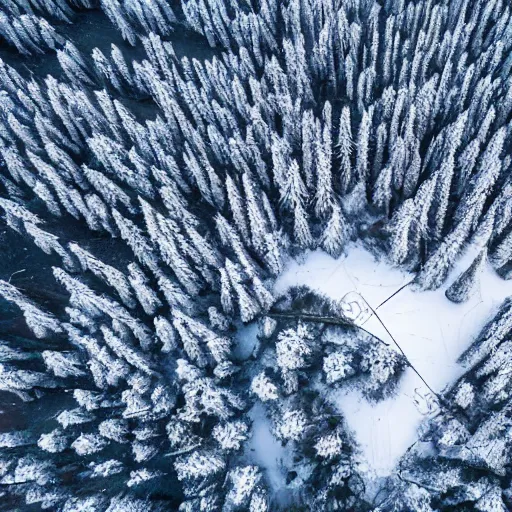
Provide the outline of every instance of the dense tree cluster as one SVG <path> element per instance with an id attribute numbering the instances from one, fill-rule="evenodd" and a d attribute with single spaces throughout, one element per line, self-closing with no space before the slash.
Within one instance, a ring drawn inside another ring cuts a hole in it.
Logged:
<path id="1" fill-rule="evenodd" d="M 13 510 L 23 503 L 51 510 L 138 511 L 170 506 L 183 511 L 247 510 L 262 512 L 280 507 L 263 472 L 247 454 L 245 441 L 251 436 L 250 411 L 262 406 L 276 436 L 302 465 L 286 485 L 287 493 L 309 510 L 365 510 L 369 508 L 357 467 L 354 444 L 341 419 L 319 391 L 343 385 L 358 385 L 374 401 L 391 394 L 406 362 L 378 340 L 343 329 L 347 342 L 337 347 L 329 337 L 334 328 L 313 328 L 301 321 L 277 322 L 267 315 L 275 301 L 271 285 L 290 257 L 317 247 L 338 258 L 350 240 L 363 237 L 393 262 L 415 271 L 419 289 L 438 289 L 469 242 L 480 247 L 478 258 L 446 291 L 451 301 L 464 302 L 473 292 L 486 257 L 504 279 L 512 275 L 511 129 L 512 99 L 512 10 L 505 0 L 352 1 L 278 0 L 151 0 L 9 0 L 0 7 L 0 38 L 24 56 L 55 51 L 61 70 L 58 76 L 26 76 L 0 60 L 0 206 L 7 226 L 42 250 L 37 256 L 53 274 L 41 272 L 49 294 L 21 279 L 0 281 L 0 295 L 20 310 L 27 326 L 0 343 L 0 388 L 27 402 L 71 395 L 46 431 L 13 431 L 0 436 L 0 500 Z M 510 305 L 507 301 L 465 357 L 475 366 L 449 395 L 461 410 L 454 418 L 442 416 L 431 437 L 436 447 L 436 471 L 423 482 L 413 475 L 399 481 L 381 510 L 430 510 L 473 501 L 479 511 L 505 510 L 500 490 L 509 488 L 509 383 L 507 367 Z M 118 46 L 85 54 L 58 31 L 61 23 L 72 23 L 76 12 L 100 8 L 128 43 L 144 50 L 145 58 L 129 61 Z M 219 53 L 207 60 L 177 56 L 169 37 L 179 30 L 198 33 Z M 242 323 L 260 321 L 259 345 L 248 359 L 236 355 L 234 335 Z M 332 306 L 315 297 L 313 311 L 326 313 Z M 307 311 L 307 299 L 291 302 L 289 297 L 280 302 Z M 141 116 L 140 105 L 151 105 L 152 116 Z M 477 449 L 497 445 L 487 456 Z"/>

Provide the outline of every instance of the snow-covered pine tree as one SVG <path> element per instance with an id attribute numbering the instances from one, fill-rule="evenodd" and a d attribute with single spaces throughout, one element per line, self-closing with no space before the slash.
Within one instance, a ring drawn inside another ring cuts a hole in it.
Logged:
<path id="1" fill-rule="evenodd" d="M 353 144 L 351 122 L 350 110 L 348 106 L 344 106 L 341 112 L 339 126 L 339 131 L 337 145 L 338 152 L 340 160 L 340 168 L 339 172 L 340 188 L 342 194 L 346 193 L 350 188 L 353 178 L 353 172 L 351 158 L 353 148 Z"/>
<path id="2" fill-rule="evenodd" d="M 333 194 L 332 163 L 332 108 L 330 103 L 326 101 L 322 114 L 322 125 L 321 130 L 318 130 L 316 145 L 315 149 L 316 157 L 316 174 L 317 178 L 315 200 L 315 212 L 317 216 L 321 217 L 331 212 L 334 199 Z"/>
<path id="3" fill-rule="evenodd" d="M 349 223 L 343 214 L 340 206 L 333 204 L 332 211 L 330 218 L 325 227 L 322 235 L 321 244 L 322 248 L 334 258 L 339 258 L 345 246 L 350 239 L 351 233 Z"/>
<path id="4" fill-rule="evenodd" d="M 446 278 L 447 274 L 453 266 L 464 245 L 467 240 L 473 220 L 472 216 L 468 215 L 447 235 L 436 250 L 428 260 L 420 272 L 416 277 L 415 282 L 423 289 L 436 289 L 440 287 Z"/>
<path id="5" fill-rule="evenodd" d="M 475 259 L 467 270 L 460 275 L 450 286 L 446 291 L 446 297 L 453 302 L 458 303 L 466 301 L 475 293 L 479 280 L 479 275 L 486 261 L 487 252 L 485 248 Z"/>
<path id="6" fill-rule="evenodd" d="M 50 313 L 46 312 L 41 309 L 19 291 L 16 287 L 5 281 L 0 281 L 0 293 L 3 298 L 16 304 L 22 310 L 27 325 L 32 331 L 36 337 L 41 338 L 49 337 L 52 333 L 57 334 L 62 332 L 63 330 L 58 319 Z"/>

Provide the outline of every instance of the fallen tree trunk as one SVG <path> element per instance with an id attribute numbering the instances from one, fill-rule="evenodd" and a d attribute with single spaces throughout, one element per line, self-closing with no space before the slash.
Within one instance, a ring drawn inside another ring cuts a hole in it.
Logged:
<path id="1" fill-rule="evenodd" d="M 313 315 L 313 314 L 293 312 L 289 311 L 271 311 L 266 315 L 272 318 L 280 319 L 303 320 L 301 321 L 320 323 L 340 326 L 349 327 L 361 330 L 385 345 L 389 347 L 389 344 L 366 329 L 342 318 L 337 317 Z"/>

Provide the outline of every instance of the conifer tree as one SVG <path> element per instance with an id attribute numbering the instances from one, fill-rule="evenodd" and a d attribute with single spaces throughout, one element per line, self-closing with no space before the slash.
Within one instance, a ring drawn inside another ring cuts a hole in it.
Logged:
<path id="1" fill-rule="evenodd" d="M 158 297 L 151 287 L 149 286 L 147 277 L 136 263 L 132 263 L 128 265 L 129 274 L 128 278 L 138 300 L 147 315 L 154 315 L 156 311 L 162 304 Z"/>
<path id="2" fill-rule="evenodd" d="M 325 227 L 322 235 L 321 244 L 323 249 L 334 258 L 339 258 L 345 246 L 350 238 L 350 228 L 347 220 L 343 214 L 341 208 L 334 203 L 331 216 Z"/>
<path id="3" fill-rule="evenodd" d="M 306 212 L 300 204 L 297 204 L 294 209 L 294 233 L 295 239 L 299 246 L 304 249 L 309 248 L 313 245 L 313 238 L 309 226 Z"/>
<path id="4" fill-rule="evenodd" d="M 414 218 L 415 208 L 414 201 L 411 199 L 407 199 L 403 204 L 394 217 L 391 229 L 391 249 L 390 256 L 393 262 L 398 263 L 396 264 L 402 263 L 406 260 L 409 253 L 409 238 L 411 226 Z"/>
<path id="5" fill-rule="evenodd" d="M 53 333 L 60 333 L 63 331 L 59 321 L 51 314 L 44 311 L 33 303 L 13 286 L 9 283 L 4 281 L 0 281 L 0 293 L 3 298 L 16 304 L 22 311 L 28 326 L 34 333 L 37 338 L 44 338 L 49 336 Z"/>
<path id="6" fill-rule="evenodd" d="M 436 250 L 428 260 L 423 268 L 417 276 L 415 280 L 418 285 L 423 289 L 436 289 L 440 287 L 461 251 L 467 239 L 473 219 L 470 215 L 459 223 L 445 238 Z"/>
<path id="7" fill-rule="evenodd" d="M 226 259 L 226 269 L 230 284 L 236 294 L 241 318 L 243 322 L 247 322 L 253 319 L 260 311 L 260 307 L 254 297 L 248 292 L 247 288 L 244 284 L 242 275 L 238 266 L 234 264 L 228 259 Z"/>
<path id="8" fill-rule="evenodd" d="M 242 178 L 245 194 L 247 201 L 247 208 L 251 234 L 251 243 L 258 252 L 262 252 L 264 249 L 264 242 L 265 236 L 268 232 L 268 228 L 266 220 L 256 198 L 255 185 L 248 175 L 244 174 Z"/>
<path id="9" fill-rule="evenodd" d="M 391 199 L 392 199 L 392 186 L 393 168 L 389 166 L 382 169 L 375 183 L 372 200 L 375 205 L 382 210 L 383 210 L 386 215 L 389 215 Z"/>
<path id="10" fill-rule="evenodd" d="M 78 244 L 72 243 L 68 247 L 78 259 L 81 265 L 84 270 L 89 270 L 102 279 L 110 286 L 114 288 L 125 305 L 131 308 L 135 307 L 135 303 L 132 290 L 130 284 L 124 274 L 118 270 L 104 263 L 96 258 L 91 254 L 83 249 Z"/>
<path id="11" fill-rule="evenodd" d="M 267 268 L 272 275 L 276 276 L 280 274 L 284 268 L 286 247 L 288 242 L 285 237 L 282 231 L 274 231 L 265 235 L 265 243 L 266 251 L 263 257 Z"/>
<path id="12" fill-rule="evenodd" d="M 326 101 L 322 115 L 322 128 L 318 135 L 320 140 L 318 140 L 315 148 L 317 157 L 316 170 L 317 175 L 315 201 L 315 212 L 317 216 L 323 216 L 332 211 L 333 197 L 332 168 L 332 144 L 331 140 L 332 124 L 332 108 L 329 102 Z"/>
<path id="13" fill-rule="evenodd" d="M 468 269 L 460 275 L 446 291 L 446 297 L 453 302 L 457 303 L 464 302 L 469 299 L 471 295 L 475 292 L 475 288 L 478 284 L 479 273 L 481 272 L 482 268 L 486 261 L 486 248 L 475 259 Z"/>
<path id="14" fill-rule="evenodd" d="M 32 237 L 35 244 L 47 254 L 55 253 L 61 257 L 64 265 L 69 270 L 75 270 L 76 265 L 74 260 L 58 241 L 58 237 L 43 230 L 30 222 L 25 221 L 23 225 L 27 234 L 28 234 Z"/>
<path id="15" fill-rule="evenodd" d="M 122 237 L 132 249 L 138 260 L 152 270 L 156 270 L 158 266 L 157 263 L 157 258 L 154 251 L 147 240 L 144 237 L 141 230 L 130 220 L 125 217 L 115 209 L 113 209 L 112 214 L 118 228 Z"/>
<path id="16" fill-rule="evenodd" d="M 226 185 L 228 200 L 235 224 L 237 227 L 244 241 L 248 242 L 250 240 L 249 229 L 243 206 L 243 202 L 238 189 L 231 177 L 227 175 L 226 181 Z"/>
<path id="17" fill-rule="evenodd" d="M 499 268 L 503 266 L 509 262 L 512 258 L 512 235 L 510 232 L 499 244 L 491 254 L 490 256 L 490 260 L 495 268 Z"/>
<path id="18" fill-rule="evenodd" d="M 304 207 L 304 202 L 307 195 L 307 189 L 301 177 L 299 165 L 297 164 L 296 160 L 292 160 L 289 168 L 285 176 L 283 185 L 280 190 L 281 199 L 280 200 L 283 205 L 286 209 L 293 209 L 294 206 L 298 204 Z"/>
<path id="19" fill-rule="evenodd" d="M 372 121 L 372 110 L 367 111 L 365 110 L 362 115 L 362 119 L 360 124 L 357 142 L 356 165 L 356 179 L 359 181 L 365 182 L 368 174 L 368 159 L 371 127 Z"/>
<path id="20" fill-rule="evenodd" d="M 340 119 L 338 140 L 337 145 L 340 161 L 340 189 L 342 194 L 347 193 L 351 185 L 353 177 L 353 173 L 351 159 L 353 144 L 351 123 L 350 110 L 348 106 L 344 106 L 341 113 Z"/>

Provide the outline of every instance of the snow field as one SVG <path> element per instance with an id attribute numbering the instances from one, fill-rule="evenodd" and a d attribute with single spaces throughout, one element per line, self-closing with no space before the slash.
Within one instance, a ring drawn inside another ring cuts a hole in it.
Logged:
<path id="1" fill-rule="evenodd" d="M 435 291 L 414 291 L 410 285 L 377 310 L 378 315 L 404 351 L 407 357 L 434 391 L 440 392 L 462 374 L 464 368 L 456 362 L 462 352 L 467 348 L 503 300 L 512 293 L 512 281 L 503 281 L 487 262 L 482 273 L 479 290 L 466 303 L 455 304 L 446 299 L 444 292 L 454 279 L 470 265 L 478 251 L 470 248 L 460 259 L 443 287 Z M 390 474 L 401 456 L 416 439 L 418 428 L 427 415 L 433 413 L 428 388 L 411 369 L 407 368 L 399 383 L 396 395 L 376 404 L 369 403 L 356 391 L 332 389 L 329 397 L 345 416 L 359 443 L 368 467 L 369 478 L 385 477 Z M 321 251 L 309 252 L 301 262 L 293 261 L 275 283 L 275 293 L 282 293 L 292 286 L 305 285 L 336 300 L 342 299 L 348 292 L 357 291 L 374 309 L 399 288 L 413 278 L 412 274 L 394 268 L 384 261 L 376 261 L 373 255 L 358 244 L 348 247 L 347 254 L 336 260 Z M 391 345 L 395 345 L 376 317 L 372 316 L 364 325 L 366 329 Z"/>

